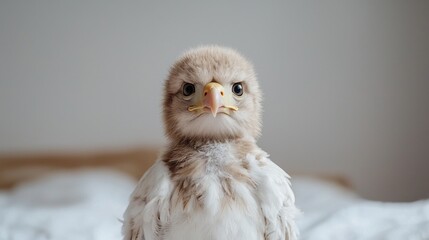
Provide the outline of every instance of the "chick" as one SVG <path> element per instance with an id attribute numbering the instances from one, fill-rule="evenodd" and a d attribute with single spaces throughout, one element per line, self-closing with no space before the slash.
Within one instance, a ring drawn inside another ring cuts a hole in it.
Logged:
<path id="1" fill-rule="evenodd" d="M 297 239 L 298 230 L 295 224 L 295 218 L 298 213 L 288 174 L 270 160 L 268 155 L 255 144 L 261 130 L 261 93 L 253 67 L 247 60 L 234 50 L 215 46 L 207 46 L 190 50 L 180 57 L 172 67 L 165 83 L 163 109 L 164 123 L 168 140 L 168 146 L 158 160 L 142 177 L 131 197 L 129 205 L 124 215 L 123 232 L 125 240 L 186 239 L 241 240 L 272 240 Z"/>

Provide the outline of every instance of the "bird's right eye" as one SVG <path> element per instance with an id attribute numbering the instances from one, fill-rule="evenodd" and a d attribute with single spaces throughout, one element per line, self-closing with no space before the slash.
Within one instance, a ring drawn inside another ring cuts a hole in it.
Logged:
<path id="1" fill-rule="evenodd" d="M 184 96 L 188 96 L 192 95 L 195 91 L 195 86 L 193 84 L 189 83 L 185 83 L 183 86 L 183 94 Z"/>

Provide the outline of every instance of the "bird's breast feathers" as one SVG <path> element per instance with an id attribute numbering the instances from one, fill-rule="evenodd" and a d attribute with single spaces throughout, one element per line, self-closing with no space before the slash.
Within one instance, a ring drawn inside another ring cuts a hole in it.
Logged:
<path id="1" fill-rule="evenodd" d="M 232 151 L 228 145 L 218 145 L 196 151 L 192 149 L 177 151 L 171 150 L 160 160 L 156 162 L 141 179 L 131 197 L 129 206 L 124 215 L 123 231 L 125 240 L 184 239 L 296 239 L 297 229 L 294 223 L 294 218 L 298 211 L 294 204 L 294 196 L 290 186 L 289 177 L 284 171 L 275 164 L 261 151 L 246 153 L 240 158 L 240 151 Z"/>

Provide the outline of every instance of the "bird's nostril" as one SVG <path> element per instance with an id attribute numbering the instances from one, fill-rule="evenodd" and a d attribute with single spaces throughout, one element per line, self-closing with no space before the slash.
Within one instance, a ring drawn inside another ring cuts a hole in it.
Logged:
<path id="1" fill-rule="evenodd" d="M 208 95 L 207 94 L 207 92 L 204 92 L 204 96 Z"/>
<path id="2" fill-rule="evenodd" d="M 224 92 L 222 90 L 221 92 L 221 96 L 224 96 Z"/>

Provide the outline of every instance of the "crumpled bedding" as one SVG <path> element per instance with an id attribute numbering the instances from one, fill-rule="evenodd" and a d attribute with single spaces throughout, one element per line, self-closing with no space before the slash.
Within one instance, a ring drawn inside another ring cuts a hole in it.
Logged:
<path id="1" fill-rule="evenodd" d="M 113 171 L 103 170 L 89 170 L 85 171 L 59 173 L 38 180 L 21 185 L 10 192 L 0 192 L 0 240 L 91 240 L 116 240 L 121 239 L 121 224 L 120 220 L 127 205 L 129 196 L 135 186 L 135 182 L 126 176 Z"/>
<path id="2" fill-rule="evenodd" d="M 388 203 L 365 200 L 348 190 L 331 183 L 309 178 L 296 178 L 293 183 L 298 207 L 304 212 L 302 217 L 297 221 L 301 231 L 301 239 L 332 240 L 358 239 L 361 240 L 380 240 L 384 239 L 393 240 L 425 240 L 429 239 L 429 200 L 424 200 L 408 203 Z"/>
<path id="3" fill-rule="evenodd" d="M 90 240 L 116 240 L 121 239 L 121 222 L 122 214 L 128 203 L 128 198 L 135 186 L 136 182 L 123 174 L 108 170 L 84 170 L 58 173 L 30 182 L 21 185 L 9 191 L 0 191 L 0 240 Z M 386 203 L 364 200 L 352 192 L 330 183 L 310 178 L 294 178 L 293 184 L 298 206 L 304 212 L 297 221 L 301 231 L 301 239 L 318 240 L 388 239 L 429 239 L 429 200 L 424 200 L 412 203 Z"/>

